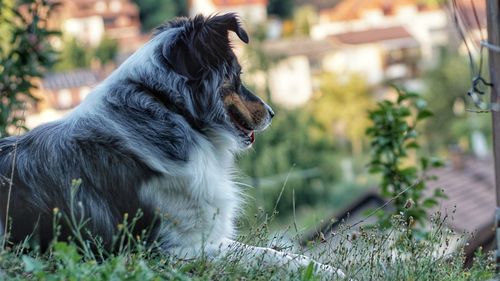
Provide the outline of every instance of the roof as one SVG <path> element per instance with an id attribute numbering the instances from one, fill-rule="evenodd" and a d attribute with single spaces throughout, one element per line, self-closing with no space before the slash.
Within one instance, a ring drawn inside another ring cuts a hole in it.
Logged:
<path id="1" fill-rule="evenodd" d="M 386 15 L 391 15 L 396 13 L 401 8 L 411 6 L 421 10 L 431 9 L 437 6 L 433 5 L 427 4 L 422 4 L 422 1 L 416 0 L 346 0 L 342 1 L 328 12 L 330 20 L 342 21 L 353 20 L 361 18 L 366 11 L 375 10 L 379 10 Z"/>
<path id="2" fill-rule="evenodd" d="M 480 1 L 460 0 L 456 0 L 457 6 L 457 13 L 460 18 L 468 31 L 472 29 L 477 29 L 478 25 L 476 21 L 476 16 L 479 23 L 480 28 L 486 28 L 487 23 L 486 20 L 487 19 L 486 12 L 486 1 Z"/>
<path id="3" fill-rule="evenodd" d="M 221 6 L 225 7 L 230 6 L 251 5 L 258 4 L 267 5 L 268 1 L 266 0 L 213 0 L 214 5 L 217 6 Z"/>
<path id="4" fill-rule="evenodd" d="M 454 167 L 451 165 L 443 168 L 430 171 L 428 175 L 435 175 L 439 178 L 437 180 L 428 182 L 428 191 L 441 187 L 448 198 L 440 202 L 440 209 L 449 213 L 453 211 L 454 220 L 448 222 L 455 230 L 471 232 L 475 231 L 493 222 L 494 212 L 496 207 L 495 198 L 495 188 L 493 162 L 490 160 L 481 160 L 470 157 L 464 157 L 459 161 L 462 161 L 461 168 Z"/>
<path id="5" fill-rule="evenodd" d="M 295 0 L 294 2 L 296 7 L 305 6 L 311 6 L 315 8 L 316 10 L 327 9 L 335 7 L 338 3 L 342 2 L 342 0 Z"/>
<path id="6" fill-rule="evenodd" d="M 268 40 L 263 43 L 263 48 L 265 52 L 271 55 L 280 56 L 289 56 L 304 55 L 309 57 L 322 55 L 330 51 L 334 50 L 334 45 L 331 41 L 327 40 L 315 40 L 308 38 L 293 38 L 295 39 L 277 40 Z"/>
<path id="7" fill-rule="evenodd" d="M 350 44 L 354 45 L 359 44 L 364 44 L 400 39 L 414 39 L 412 35 L 402 26 L 394 26 L 396 27 L 379 28 L 375 28 L 367 30 L 350 32 L 333 35 L 328 38 L 338 42 L 345 44 Z"/>
<path id="8" fill-rule="evenodd" d="M 86 86 L 92 86 L 96 84 L 101 80 L 99 72 L 87 69 L 79 69 L 79 70 L 57 73 L 51 73 L 45 76 L 45 77 L 42 81 L 42 85 L 44 89 L 52 90 L 56 90 L 78 88 Z"/>
<path id="9" fill-rule="evenodd" d="M 459 165 L 452 165 L 428 171 L 428 175 L 435 175 L 439 177 L 436 181 L 428 181 L 426 193 L 430 194 L 437 188 L 441 188 L 447 198 L 440 201 L 434 212 L 441 211 L 442 214 L 448 214 L 447 226 L 460 233 L 464 232 L 476 234 L 469 241 L 470 247 L 466 247 L 466 254 L 471 257 L 478 246 L 485 245 L 494 238 L 494 211 L 496 207 L 493 163 L 491 159 L 483 160 L 471 157 L 459 157 Z M 378 194 L 371 190 L 360 197 L 342 211 L 332 216 L 332 219 L 318 228 L 325 234 L 338 229 L 342 223 L 359 226 L 373 223 L 373 217 L 367 218 L 366 211 L 378 208 L 391 208 L 390 204 Z M 314 240 L 320 233 L 316 231 L 307 237 L 307 241 Z"/>

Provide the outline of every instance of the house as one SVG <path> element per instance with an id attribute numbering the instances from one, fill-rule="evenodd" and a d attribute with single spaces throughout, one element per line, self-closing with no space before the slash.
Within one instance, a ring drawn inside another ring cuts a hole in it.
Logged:
<path id="1" fill-rule="evenodd" d="M 26 124 L 28 128 L 33 128 L 41 124 L 59 119 L 72 109 L 78 105 L 89 95 L 91 91 L 98 83 L 104 79 L 105 74 L 99 71 L 88 69 L 78 69 L 76 70 L 58 73 L 50 73 L 43 78 L 39 83 L 39 88 L 33 93 L 40 101 L 37 103 L 36 110 L 28 115 L 26 119 Z"/>
<path id="2" fill-rule="evenodd" d="M 495 237 L 494 214 L 496 207 L 493 163 L 491 159 L 481 159 L 454 155 L 450 164 L 445 167 L 430 170 L 427 175 L 434 175 L 439 178 L 435 181 L 428 181 L 428 194 L 437 188 L 442 189 L 447 198 L 440 200 L 438 207 L 431 211 L 431 213 L 439 212 L 449 215 L 445 225 L 460 235 L 465 234 L 465 240 L 462 244 L 454 246 L 465 246 L 466 265 L 470 265 L 475 252 L 480 247 L 487 251 L 493 249 Z M 313 241 L 319 238 L 332 239 L 328 234 L 336 232 L 344 225 L 354 226 L 348 231 L 352 232 L 357 231 L 360 227 L 375 223 L 375 216 L 368 216 L 367 213 L 378 208 L 389 210 L 394 206 L 372 190 L 363 195 L 342 211 L 333 215 L 326 223 L 319 226 L 316 231 L 307 236 L 306 241 Z"/>
<path id="3" fill-rule="evenodd" d="M 364 29 L 360 31 L 353 31 L 335 34 L 327 37 L 328 39 L 333 41 L 338 47 L 338 51 L 334 54 L 326 58 L 324 62 L 324 69 L 330 71 L 340 74 L 358 73 L 363 75 L 369 84 L 377 84 L 383 81 L 405 80 L 417 78 L 419 71 L 419 62 L 421 58 L 421 46 L 414 36 L 403 26 L 396 26 Z"/>
<path id="4" fill-rule="evenodd" d="M 76 70 L 58 73 L 51 73 L 45 76 L 41 83 L 40 91 L 44 100 L 42 103 L 42 108 L 51 108 L 59 110 L 63 110 L 70 109 L 78 105 L 90 92 L 92 88 L 100 82 L 103 78 L 100 72 L 88 69 L 80 69 Z"/>
<path id="5" fill-rule="evenodd" d="M 263 50 L 267 56 L 276 61 L 269 71 L 268 83 L 273 101 L 289 108 L 303 105 L 312 97 L 314 86 L 313 75 L 323 70 L 322 62 L 324 58 L 335 50 L 334 45 L 328 40 L 315 40 L 308 38 L 293 38 L 291 39 L 269 40 L 263 43 Z"/>
<path id="6" fill-rule="evenodd" d="M 197 14 L 211 15 L 217 12 L 222 13 L 234 12 L 238 14 L 248 26 L 258 23 L 263 23 L 267 18 L 267 0 L 189 0 L 189 15 L 193 16 Z"/>
<path id="7" fill-rule="evenodd" d="M 119 50 L 131 51 L 137 49 L 143 42 L 140 30 L 139 10 L 136 4 L 128 0 L 63 0 L 51 20 L 51 24 L 60 27 L 64 34 L 67 34 L 78 39 L 82 43 L 92 46 L 97 46 L 102 38 L 106 36 L 117 41 L 119 45 Z"/>
<path id="8" fill-rule="evenodd" d="M 434 66 L 442 48 L 449 44 L 449 35 L 452 31 L 449 24 L 449 18 L 444 10 L 437 5 L 424 4 L 417 0 L 344 0 L 333 6 L 326 6 L 318 11 L 318 22 L 311 29 L 311 37 L 315 39 L 330 39 L 343 45 L 344 52 L 340 52 L 336 57 L 332 57 L 327 67 L 337 71 L 357 72 L 364 69 L 368 74 L 368 80 L 373 84 L 377 84 L 387 79 L 410 79 L 420 69 Z"/>

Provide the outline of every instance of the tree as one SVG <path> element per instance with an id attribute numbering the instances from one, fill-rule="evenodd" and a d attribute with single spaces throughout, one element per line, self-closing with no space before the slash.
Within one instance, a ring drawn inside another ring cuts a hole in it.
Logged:
<path id="1" fill-rule="evenodd" d="M 24 115 L 26 104 L 37 101 L 30 91 L 36 87 L 34 83 L 36 78 L 41 78 L 45 72 L 56 62 L 56 53 L 48 42 L 50 37 L 59 35 L 59 32 L 47 29 L 47 20 L 56 5 L 50 2 L 39 0 L 23 1 L 24 13 L 20 12 L 17 6 L 12 6 L 7 2 L 0 1 L 0 24 L 5 30 L 10 30 L 8 48 L 0 51 L 0 138 L 7 136 L 17 127 L 23 127 Z M 4 13 L 11 15 L 4 17 Z"/>
<path id="2" fill-rule="evenodd" d="M 85 48 L 75 37 L 69 37 L 64 40 L 63 44 L 63 48 L 61 52 L 57 63 L 54 67 L 54 71 L 65 71 L 80 68 L 85 68 L 90 65 L 91 55 L 88 48 Z"/>
<path id="3" fill-rule="evenodd" d="M 354 154 L 359 155 L 363 146 L 362 141 L 364 133 L 369 124 L 369 120 L 365 113 L 374 106 L 373 98 L 370 93 L 369 88 L 365 81 L 359 76 L 354 75 L 342 81 L 333 73 L 324 72 L 319 78 L 320 84 L 319 90 L 315 94 L 313 102 L 310 105 L 310 110 L 317 120 L 330 135 L 330 137 L 337 137 L 338 142 L 344 139 L 349 141 Z"/>
<path id="4" fill-rule="evenodd" d="M 479 114 L 471 112 L 466 112 L 466 108 L 476 108 L 470 102 L 466 94 L 471 85 L 471 79 L 467 59 L 449 51 L 443 53 L 442 58 L 437 66 L 424 74 L 424 83 L 426 88 L 423 94 L 424 98 L 432 101 L 429 105 L 429 109 L 435 114 L 435 118 L 425 124 L 424 132 L 427 138 L 427 144 L 428 148 L 431 152 L 444 151 L 451 145 L 455 145 L 459 142 L 464 143 L 468 143 L 468 138 L 470 137 L 473 130 L 478 130 L 487 135 L 491 135 L 490 117 L 486 114 Z"/>
<path id="5" fill-rule="evenodd" d="M 398 90 L 398 96 L 396 101 L 384 100 L 378 103 L 376 108 L 368 113 L 373 124 L 366 130 L 366 134 L 371 137 L 371 153 L 370 172 L 383 175 L 380 185 L 381 195 L 392 200 L 395 207 L 394 213 L 379 212 L 380 218 L 380 227 L 385 228 L 392 226 L 392 218 L 394 214 L 402 217 L 409 227 L 414 227 L 416 222 L 424 226 L 428 219 L 427 211 L 438 204 L 437 199 L 445 197 L 440 189 L 436 189 L 431 196 L 424 196 L 423 192 L 426 187 L 425 183 L 427 179 L 425 173 L 429 167 L 439 167 L 444 164 L 439 160 L 421 157 L 419 162 L 412 165 L 408 163 L 410 151 L 420 149 L 417 127 L 423 120 L 432 116 L 432 112 L 427 109 L 427 103 L 417 94 Z"/>
<path id="6" fill-rule="evenodd" d="M 278 16 L 283 19 L 288 19 L 292 17 L 293 16 L 294 8 L 294 1 L 292 0 L 270 0 L 268 4 L 267 10 L 269 14 Z"/>
<path id="7" fill-rule="evenodd" d="M 133 0 L 138 5 L 140 12 L 140 18 L 143 30 L 148 31 L 175 17 L 179 16 L 183 16 L 187 15 L 187 1 L 183 0 L 164 0 L 160 1 L 154 0 Z"/>
<path id="8" fill-rule="evenodd" d="M 99 60 L 102 65 L 106 64 L 113 61 L 117 53 L 118 49 L 118 45 L 116 41 L 111 39 L 107 37 L 103 37 L 99 45 L 93 51 L 93 53 L 96 59 Z"/>
<path id="9" fill-rule="evenodd" d="M 67 37 L 64 41 L 63 48 L 58 61 L 54 68 L 55 71 L 66 71 L 81 68 L 86 68 L 90 66 L 92 61 L 97 60 L 103 65 L 113 61 L 118 51 L 118 45 L 116 41 L 104 36 L 97 47 L 93 48 L 84 45 L 75 38 L 73 37 Z"/>
<path id="10" fill-rule="evenodd" d="M 320 203 L 326 203 L 330 197 L 331 185 L 339 176 L 338 171 L 337 160 L 334 156 L 335 148 L 332 141 L 327 138 L 310 113 L 303 109 L 288 110 L 274 106 L 276 114 L 270 129 L 257 136 L 253 149 L 241 157 L 239 164 L 244 173 L 253 179 L 252 185 L 256 188 L 256 195 L 259 201 L 265 206 L 267 210 L 271 210 L 279 197 L 286 178 L 290 172 L 290 177 L 286 184 L 278 206 L 278 211 L 285 213 L 293 211 L 293 200 L 292 193 L 295 193 L 295 203 L 297 207 L 304 205 L 314 205 Z"/>

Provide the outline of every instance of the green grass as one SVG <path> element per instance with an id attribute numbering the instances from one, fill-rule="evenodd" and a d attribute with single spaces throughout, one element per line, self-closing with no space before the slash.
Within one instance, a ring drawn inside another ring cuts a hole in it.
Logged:
<path id="1" fill-rule="evenodd" d="M 406 226 L 404 222 L 398 221 L 397 226 L 388 232 L 382 233 L 370 229 L 353 232 L 346 226 L 334 234 L 324 234 L 333 237 L 329 242 L 316 242 L 305 248 L 294 247 L 283 237 L 300 236 L 290 230 L 284 233 L 270 235 L 267 221 L 258 225 L 239 239 L 246 243 L 256 245 L 271 245 L 276 248 L 303 253 L 323 262 L 342 269 L 348 277 L 357 280 L 493 280 L 494 274 L 492 254 L 479 253 L 472 268 L 462 269 L 463 260 L 462 251 L 452 251 L 451 247 L 460 237 L 443 227 L 443 221 L 435 220 L 429 233 L 428 239 L 422 240 L 416 238 Z M 204 257 L 194 260 L 178 260 L 158 252 L 142 243 L 137 243 L 132 247 L 124 247 L 120 252 L 102 260 L 97 260 L 93 253 L 89 252 L 77 242 L 63 242 L 55 241 L 50 250 L 44 254 L 26 250 L 22 245 L 0 251 L 0 280 L 230 280 L 332 280 L 315 272 L 312 267 L 306 268 L 299 272 L 289 272 L 282 268 L 262 267 L 253 267 L 234 262 L 234 258 L 224 257 L 218 260 L 210 260 Z"/>

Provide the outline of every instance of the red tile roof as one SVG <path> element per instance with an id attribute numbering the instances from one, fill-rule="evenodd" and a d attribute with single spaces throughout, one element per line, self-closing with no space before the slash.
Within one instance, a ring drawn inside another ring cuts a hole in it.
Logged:
<path id="1" fill-rule="evenodd" d="M 436 8 L 436 5 L 422 4 L 422 1 L 416 0 L 345 0 L 342 1 L 332 9 L 327 10 L 323 11 L 328 15 L 331 20 L 340 21 L 353 20 L 361 18 L 364 13 L 370 10 L 379 10 L 386 14 L 394 14 L 399 8 L 407 6 L 412 6 L 416 7 L 421 10 Z"/>

